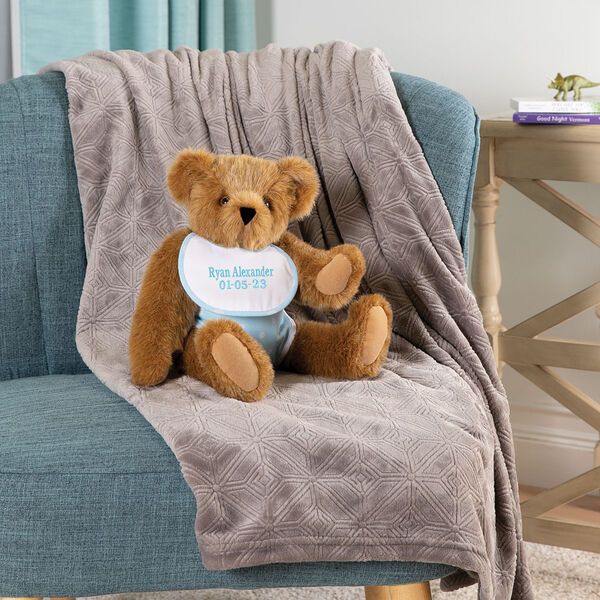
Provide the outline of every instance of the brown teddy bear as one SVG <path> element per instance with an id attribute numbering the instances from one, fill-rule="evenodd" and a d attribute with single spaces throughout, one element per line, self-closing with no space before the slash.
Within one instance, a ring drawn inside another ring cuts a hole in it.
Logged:
<path id="1" fill-rule="evenodd" d="M 350 306 L 347 319 L 339 324 L 292 320 L 284 310 L 291 300 L 319 309 L 338 309 L 348 304 L 356 293 L 366 265 L 358 247 L 346 244 L 327 250 L 317 250 L 286 231 L 289 221 L 309 215 L 319 190 L 318 177 L 312 166 L 302 158 L 288 157 L 275 161 L 246 156 L 215 155 L 202 150 L 185 150 L 178 155 L 168 174 L 168 186 L 174 199 L 186 207 L 191 228 L 179 229 L 165 238 L 149 260 L 132 321 L 129 345 L 132 380 L 136 385 L 156 385 L 167 379 L 175 356 L 182 354 L 184 372 L 210 385 L 221 394 L 244 401 L 262 400 L 273 381 L 273 365 L 282 369 L 332 378 L 362 378 L 377 375 L 388 350 L 391 331 L 391 310 L 387 301 L 378 294 L 362 296 Z"/>

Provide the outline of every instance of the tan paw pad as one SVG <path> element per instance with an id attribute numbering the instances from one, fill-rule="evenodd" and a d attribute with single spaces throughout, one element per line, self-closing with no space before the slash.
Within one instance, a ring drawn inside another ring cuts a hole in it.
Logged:
<path id="1" fill-rule="evenodd" d="M 388 323 L 387 316 L 384 310 L 381 306 L 373 306 L 368 313 L 365 337 L 361 349 L 360 360 L 363 365 L 370 365 L 377 359 L 387 337 L 388 331 Z"/>
<path id="2" fill-rule="evenodd" d="M 342 254 L 337 254 L 330 262 L 321 269 L 317 275 L 315 282 L 315 286 L 320 292 L 326 295 L 333 295 L 338 294 L 344 291 L 346 287 L 352 271 L 352 264 L 348 258 Z"/>
<path id="3" fill-rule="evenodd" d="M 249 392 L 257 388 L 259 381 L 259 373 L 257 365 L 245 345 L 231 333 L 221 333 L 214 342 L 212 346 L 211 353 L 215 361 L 221 370 L 237 385 L 245 392 Z"/>

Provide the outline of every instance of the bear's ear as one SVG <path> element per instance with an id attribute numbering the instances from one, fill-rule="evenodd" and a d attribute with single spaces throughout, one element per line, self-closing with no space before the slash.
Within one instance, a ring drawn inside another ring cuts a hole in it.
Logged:
<path id="1" fill-rule="evenodd" d="M 290 216 L 290 220 L 302 218 L 310 213 L 318 193 L 319 189 L 319 180 L 316 171 L 306 160 L 299 157 L 284 157 L 277 162 L 282 175 L 289 179 L 292 185 L 295 189 L 295 201 L 291 207 Z"/>
<path id="2" fill-rule="evenodd" d="M 210 176 L 215 157 L 212 153 L 204 150 L 187 149 L 180 152 L 177 156 L 169 171 L 167 178 L 167 184 L 170 192 L 176 202 L 184 204 L 188 201 L 193 183 Z"/>

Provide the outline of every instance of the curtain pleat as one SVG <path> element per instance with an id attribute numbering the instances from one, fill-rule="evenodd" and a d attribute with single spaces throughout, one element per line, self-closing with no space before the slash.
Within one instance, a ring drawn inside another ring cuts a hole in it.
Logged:
<path id="1" fill-rule="evenodd" d="M 199 49 L 204 50 L 210 48 L 220 48 L 224 49 L 225 37 L 225 5 L 224 0 L 200 0 L 200 15 L 199 22 L 200 40 Z"/>
<path id="2" fill-rule="evenodd" d="M 167 48 L 169 43 L 169 3 L 165 0 L 110 0 L 110 50 L 131 49 L 146 52 L 159 48 Z"/>
<path id="3" fill-rule="evenodd" d="M 200 0 L 169 0 L 169 48 L 174 49 L 180 46 L 188 46 L 192 48 L 199 48 L 200 34 L 199 20 L 200 18 Z"/>
<path id="4" fill-rule="evenodd" d="M 19 0 L 21 40 L 21 74 L 32 74 L 45 64 L 58 59 L 79 56 L 93 48 L 110 49 L 109 11 L 109 0 L 80 0 L 76 1 L 58 0 Z"/>
<path id="5" fill-rule="evenodd" d="M 243 52 L 256 48 L 255 21 L 255 0 L 23 0 L 19 0 L 21 39 L 21 69 L 23 74 L 35 73 L 41 66 L 55 60 L 78 56 L 94 49 L 130 49 L 146 52 L 159 48 L 175 48 L 183 45 L 199 49 L 218 48 Z"/>
<path id="6" fill-rule="evenodd" d="M 223 49 L 228 50 L 235 50 L 239 52 L 246 52 L 256 48 L 255 4 L 246 0 L 225 0 L 224 21 L 224 32 L 225 36 Z"/>

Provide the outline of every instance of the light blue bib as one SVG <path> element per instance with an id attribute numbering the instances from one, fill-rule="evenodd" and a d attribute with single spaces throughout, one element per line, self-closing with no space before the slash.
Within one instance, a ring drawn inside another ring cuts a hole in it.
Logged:
<path id="1" fill-rule="evenodd" d="M 228 318 L 238 323 L 243 329 L 263 346 L 275 366 L 279 364 L 292 343 L 295 333 L 295 323 L 284 310 L 295 296 L 298 285 L 297 269 L 289 255 L 279 248 L 271 245 L 259 251 L 252 251 L 241 248 L 225 248 L 214 244 L 191 232 L 184 240 L 180 248 L 178 264 L 180 280 L 187 294 L 200 308 L 196 318 L 197 326 L 201 326 L 209 319 Z"/>

